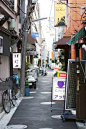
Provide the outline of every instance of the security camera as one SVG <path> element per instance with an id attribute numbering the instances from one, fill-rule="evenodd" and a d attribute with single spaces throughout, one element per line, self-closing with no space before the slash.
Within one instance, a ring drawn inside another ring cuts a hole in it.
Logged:
<path id="1" fill-rule="evenodd" d="M 0 14 L 0 21 L 3 19 L 5 19 L 5 16 L 2 14 Z"/>

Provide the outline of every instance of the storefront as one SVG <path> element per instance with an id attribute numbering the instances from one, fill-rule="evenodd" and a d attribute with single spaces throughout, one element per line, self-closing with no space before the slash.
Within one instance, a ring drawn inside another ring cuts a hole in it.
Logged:
<path id="1" fill-rule="evenodd" d="M 86 45 L 86 26 L 83 26 L 81 30 L 71 39 L 67 42 L 70 46 L 71 45 L 74 44 L 75 48 L 76 58 L 75 57 L 76 67 L 76 83 L 77 81 L 76 92 L 75 90 L 76 94 L 76 120 L 82 120 L 86 119 L 86 112 L 85 108 L 86 102 L 86 96 L 85 98 L 86 94 L 86 76 L 85 76 L 86 74 L 86 47 L 85 49 Z M 80 77 L 81 73 L 81 69 L 84 75 L 83 80 L 85 80 L 81 82 Z M 85 63 L 81 64 L 82 61 L 84 61 Z"/>

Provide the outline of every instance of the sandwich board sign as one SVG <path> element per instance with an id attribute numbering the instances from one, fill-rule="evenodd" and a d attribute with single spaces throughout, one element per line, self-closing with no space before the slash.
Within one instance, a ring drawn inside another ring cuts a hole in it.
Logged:
<path id="1" fill-rule="evenodd" d="M 62 77 L 54 77 L 53 80 L 53 85 L 52 96 L 52 100 L 64 100 L 65 98 L 65 88 L 66 78 L 64 77 L 60 78 Z"/>

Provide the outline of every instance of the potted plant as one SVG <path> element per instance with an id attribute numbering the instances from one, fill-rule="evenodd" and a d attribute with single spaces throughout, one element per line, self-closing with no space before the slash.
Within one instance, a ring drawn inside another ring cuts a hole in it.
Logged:
<path id="1" fill-rule="evenodd" d="M 26 78 L 25 82 L 25 86 L 28 86 L 29 84 L 28 80 Z"/>

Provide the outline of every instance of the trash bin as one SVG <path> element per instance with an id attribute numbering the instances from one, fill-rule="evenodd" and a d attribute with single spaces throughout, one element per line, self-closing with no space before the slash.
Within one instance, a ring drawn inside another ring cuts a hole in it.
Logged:
<path id="1" fill-rule="evenodd" d="M 25 96 L 29 96 L 30 95 L 29 90 L 29 86 L 25 86 Z"/>

